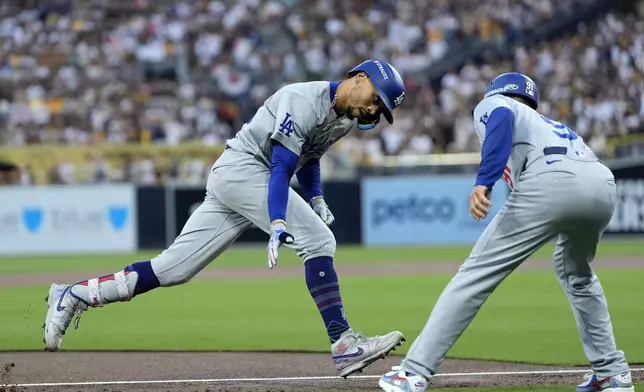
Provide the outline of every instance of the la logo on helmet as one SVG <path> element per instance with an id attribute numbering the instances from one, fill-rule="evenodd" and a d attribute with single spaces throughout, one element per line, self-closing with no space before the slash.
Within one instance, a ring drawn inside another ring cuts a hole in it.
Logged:
<path id="1" fill-rule="evenodd" d="M 395 97 L 394 103 L 395 107 L 398 107 L 403 101 L 405 96 L 405 92 L 402 92 L 396 99 Z"/>

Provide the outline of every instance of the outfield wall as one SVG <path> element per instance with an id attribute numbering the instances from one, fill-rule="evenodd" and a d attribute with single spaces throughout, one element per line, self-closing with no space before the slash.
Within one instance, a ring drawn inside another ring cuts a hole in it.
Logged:
<path id="1" fill-rule="evenodd" d="M 325 197 L 336 218 L 334 233 L 339 244 L 363 244 L 369 246 L 386 246 L 460 244 L 470 245 L 478 238 L 491 218 L 479 223 L 472 220 L 468 211 L 468 198 L 473 182 L 472 176 L 385 176 L 364 178 L 359 181 L 329 181 L 322 184 Z M 139 246 L 143 248 L 159 248 L 171 243 L 193 210 L 203 200 L 204 190 L 198 187 L 179 187 L 140 191 L 138 200 L 139 220 Z M 630 167 L 626 169 L 613 169 L 618 185 L 618 199 L 614 217 L 606 231 L 606 235 L 630 235 L 639 236 L 644 234 L 644 167 Z M 267 235 L 256 227 L 252 227 L 239 238 L 238 242 L 265 245 Z M 508 187 L 500 182 L 494 186 L 492 214 L 496 213 L 508 195 Z M 165 221 L 161 223 L 161 215 L 158 208 L 165 204 Z M 149 197 L 155 191 L 154 202 L 150 202 Z M 301 194 L 300 188 L 294 188 Z"/>
<path id="2" fill-rule="evenodd" d="M 0 254 L 37 254 L 107 252 L 129 252 L 139 249 L 156 249 L 165 247 L 174 240 L 190 215 L 203 199 L 205 192 L 202 187 L 140 187 L 114 184 L 106 185 L 32 187 L 3 187 L 0 191 Z M 472 221 L 468 211 L 468 196 L 472 186 L 472 176 L 396 176 L 365 178 L 360 181 L 326 182 L 323 186 L 325 197 L 336 218 L 333 230 L 338 244 L 363 244 L 369 246 L 438 245 L 445 244 L 472 244 L 482 232 L 492 217 L 480 222 Z M 644 235 L 644 170 L 615 170 L 618 180 L 618 202 L 613 219 L 607 230 L 607 235 Z M 251 227 L 238 239 L 238 243 L 265 244 L 268 236 L 256 227 Z M 492 215 L 497 213 L 507 196 L 507 186 L 499 183 L 494 187 Z"/>

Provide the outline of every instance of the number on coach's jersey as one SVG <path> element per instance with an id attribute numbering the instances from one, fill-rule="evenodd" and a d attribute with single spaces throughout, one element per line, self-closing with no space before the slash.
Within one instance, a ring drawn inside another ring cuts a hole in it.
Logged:
<path id="1" fill-rule="evenodd" d="M 280 125 L 279 131 L 284 134 L 286 135 L 284 136 L 290 137 L 294 129 L 293 128 L 293 122 L 291 118 L 291 114 L 290 113 L 286 113 L 286 115 L 284 119 Z"/>
<path id="2" fill-rule="evenodd" d="M 553 131 L 558 137 L 572 141 L 573 140 L 577 140 L 578 136 L 572 129 L 565 125 L 557 121 L 552 120 L 542 115 L 539 116 L 547 123 L 555 128 Z M 556 131 L 560 130 L 563 132 Z"/>

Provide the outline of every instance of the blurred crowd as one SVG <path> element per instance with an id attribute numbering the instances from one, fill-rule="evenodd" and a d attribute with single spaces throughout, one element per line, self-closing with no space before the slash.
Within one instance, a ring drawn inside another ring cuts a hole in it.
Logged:
<path id="1" fill-rule="evenodd" d="M 384 126 L 377 135 L 363 135 L 366 141 L 357 141 L 346 146 L 348 151 L 362 148 L 370 161 L 377 161 L 386 155 L 443 152 L 459 152 L 478 151 L 479 145 L 472 125 L 471 110 L 481 98 L 489 81 L 498 74 L 511 71 L 522 72 L 534 78 L 541 92 L 540 113 L 565 123 L 577 131 L 595 151 L 601 154 L 605 151 L 608 137 L 644 132 L 644 22 L 635 15 L 608 15 L 589 26 L 581 26 L 578 33 L 530 48 L 518 47 L 510 58 L 489 60 L 481 64 L 469 63 L 459 70 L 446 73 L 441 79 L 440 89 L 420 88 L 416 99 L 404 109 L 408 114 L 391 126 Z"/>
<path id="2" fill-rule="evenodd" d="M 567 123 L 585 137 L 594 148 L 602 150 L 608 136 L 641 131 L 644 59 L 644 24 L 634 15 L 609 15 L 598 22 L 580 28 L 579 33 L 531 48 L 518 48 L 509 59 L 491 59 L 485 64 L 469 63 L 444 75 L 438 87 L 430 85 L 426 69 L 473 42 L 503 42 L 552 18 L 587 6 L 596 0 L 434 0 L 429 8 L 424 0 L 284 0 L 17 0 L 0 3 L 0 142 L 3 147 L 18 147 L 32 144 L 95 145 L 102 143 L 152 143 L 170 145 L 193 142 L 211 146 L 221 145 L 237 131 L 271 93 L 284 84 L 306 80 L 341 80 L 350 68 L 367 58 L 384 58 L 394 64 L 404 76 L 408 91 L 404 105 L 397 110 L 395 125 L 383 124 L 371 132 L 354 132 L 335 147 L 330 158 L 338 164 L 372 163 L 388 155 L 478 151 L 469 114 L 490 79 L 503 71 L 516 70 L 534 77 L 542 92 L 542 112 Z M 111 169 L 103 157 L 87 157 L 82 169 L 67 161 L 52 169 L 52 182 L 125 181 L 152 183 L 178 178 L 200 182 L 212 161 L 198 159 L 172 163 L 164 174 L 160 172 L 153 157 L 134 157 L 123 167 Z M 19 167 L 21 182 L 29 183 L 29 168 Z M 78 177 L 80 171 L 91 173 Z"/>

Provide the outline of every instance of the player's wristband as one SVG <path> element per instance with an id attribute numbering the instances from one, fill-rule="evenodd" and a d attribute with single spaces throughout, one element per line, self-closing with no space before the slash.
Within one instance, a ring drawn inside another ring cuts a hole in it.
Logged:
<path id="1" fill-rule="evenodd" d="M 285 230 L 286 230 L 286 221 L 282 219 L 276 219 L 271 222 L 271 228 L 274 230 L 278 229 Z"/>

